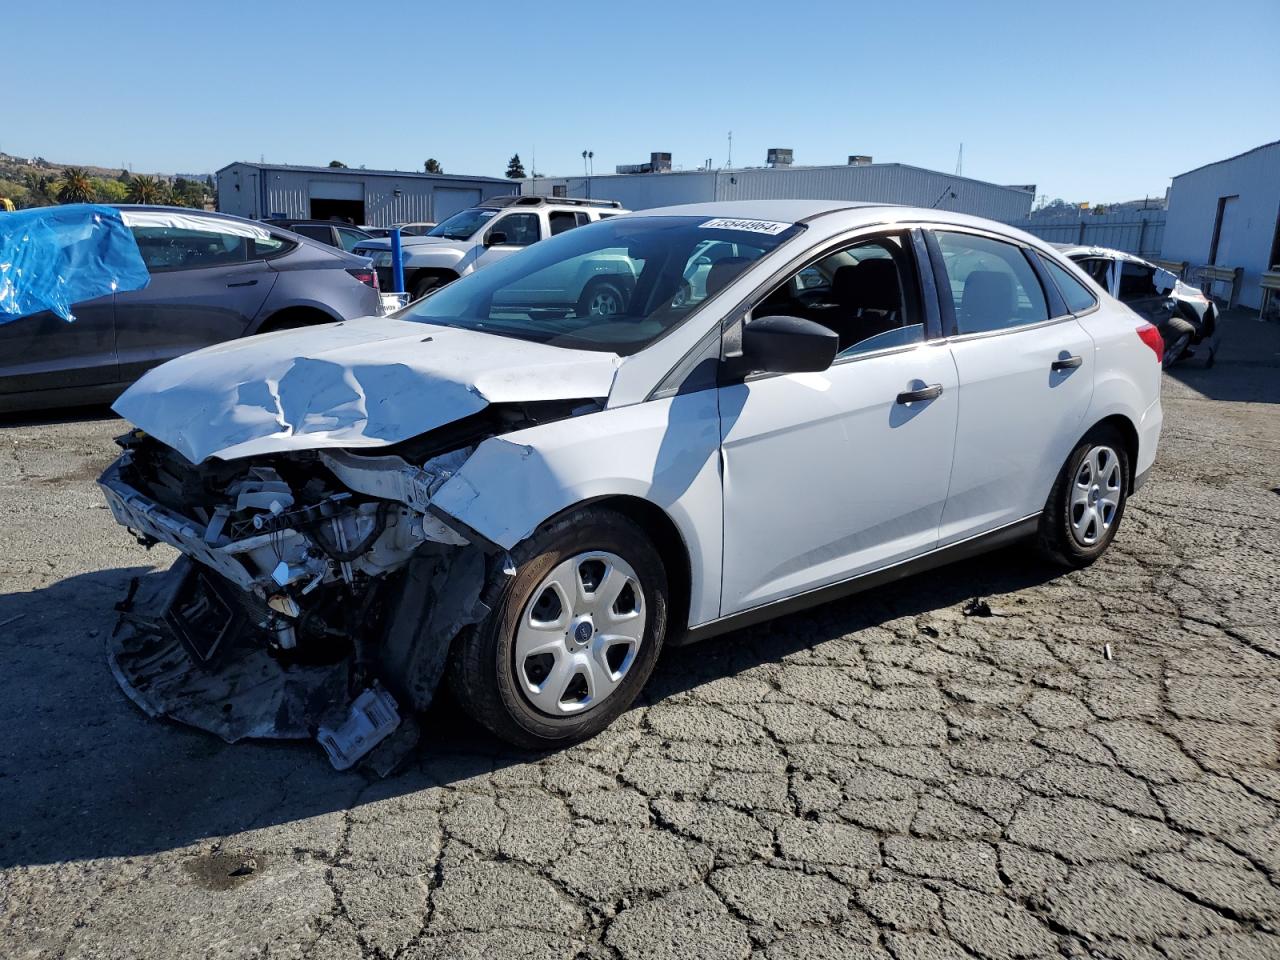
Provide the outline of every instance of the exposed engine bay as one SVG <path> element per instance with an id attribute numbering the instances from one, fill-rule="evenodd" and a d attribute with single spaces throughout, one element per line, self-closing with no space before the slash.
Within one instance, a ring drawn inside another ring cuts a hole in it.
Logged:
<path id="1" fill-rule="evenodd" d="M 185 554 L 170 571 L 125 605 L 109 651 L 112 669 L 127 694 L 147 712 L 201 727 L 231 742 L 248 737 L 318 737 L 339 769 L 352 764 L 400 724 L 400 715 L 424 711 L 432 701 L 454 636 L 488 614 L 481 595 L 492 580 L 514 570 L 507 552 L 431 506 L 431 497 L 488 437 L 598 409 L 593 401 L 545 401 L 526 404 L 497 404 L 409 441 L 364 451 L 321 449 L 193 464 L 173 448 L 137 429 L 117 439 L 124 452 L 99 479 L 114 517 L 148 547 L 163 541 Z M 352 744 L 334 732 L 352 724 L 371 727 Z"/>

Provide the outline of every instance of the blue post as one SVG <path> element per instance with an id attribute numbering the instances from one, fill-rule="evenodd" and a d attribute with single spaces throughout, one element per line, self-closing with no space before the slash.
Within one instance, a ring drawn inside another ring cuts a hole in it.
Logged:
<path id="1" fill-rule="evenodd" d="M 390 238 L 393 293 L 405 293 L 402 249 L 400 228 L 396 227 L 391 230 Z"/>

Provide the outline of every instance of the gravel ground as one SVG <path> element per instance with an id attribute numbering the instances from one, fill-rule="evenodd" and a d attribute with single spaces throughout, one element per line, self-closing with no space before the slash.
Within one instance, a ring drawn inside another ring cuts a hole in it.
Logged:
<path id="1" fill-rule="evenodd" d="M 427 717 L 427 744 L 409 772 L 382 782 L 332 772 L 316 744 L 223 744 L 207 735 L 144 718 L 119 692 L 104 662 L 102 643 L 130 578 L 173 554 L 143 551 L 112 523 L 93 484 L 122 425 L 109 417 L 0 424 L 0 501 L 5 505 L 0 571 L 0 953 L 7 957 L 741 958 L 1023 958 L 1068 956 L 1174 960 L 1280 957 L 1280 600 L 1280 376 L 1280 329 L 1240 314 L 1225 326 L 1226 350 L 1212 370 L 1188 369 L 1165 381 L 1165 440 L 1152 482 L 1131 505 L 1115 548 L 1091 570 L 1063 575 L 1011 550 L 665 656 L 643 702 L 595 741 L 551 755 L 516 754 L 467 727 L 445 703 Z M 964 616 L 966 600 L 988 597 L 992 617 Z"/>

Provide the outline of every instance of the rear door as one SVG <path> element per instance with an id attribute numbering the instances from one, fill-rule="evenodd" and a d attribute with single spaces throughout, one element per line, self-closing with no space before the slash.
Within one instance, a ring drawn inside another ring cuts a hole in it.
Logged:
<path id="1" fill-rule="evenodd" d="M 0 395 L 60 388 L 72 388 L 108 384 L 118 380 L 118 366 L 115 345 L 114 296 L 109 295 L 71 306 L 75 321 L 68 322 L 48 310 L 0 324 Z"/>
<path id="2" fill-rule="evenodd" d="M 257 241 L 236 225 L 224 225 L 216 219 L 187 217 L 177 226 L 133 226 L 134 233 L 151 275 L 151 284 L 142 290 L 116 294 L 116 345 L 122 380 L 133 381 L 149 368 L 181 354 L 243 335 L 266 299 L 278 275 L 263 261 L 264 252 L 285 246 L 280 240 Z"/>
<path id="3" fill-rule="evenodd" d="M 951 227 L 934 230 L 929 240 L 943 314 L 958 378 L 959 411 L 949 489 L 939 534 L 939 545 L 962 540 L 1041 512 L 1056 476 L 1080 436 L 1093 389 L 1094 361 L 1092 340 L 1067 310 L 1055 288 L 1047 290 L 1027 250 L 1013 242 L 977 231 Z"/>

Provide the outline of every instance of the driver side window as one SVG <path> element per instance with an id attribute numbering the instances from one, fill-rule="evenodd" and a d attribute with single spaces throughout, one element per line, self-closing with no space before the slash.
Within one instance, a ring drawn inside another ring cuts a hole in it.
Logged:
<path id="1" fill-rule="evenodd" d="M 526 246 L 534 243 L 541 239 L 540 222 L 537 213 L 512 213 L 496 221 L 488 232 L 488 236 L 497 233 L 505 234 L 505 246 Z"/>
<path id="2" fill-rule="evenodd" d="M 877 350 L 924 342 L 924 327 L 913 258 L 905 235 L 894 234 L 860 241 L 806 265 L 771 291 L 752 311 L 756 317 L 776 314 L 801 317 L 825 326 L 839 336 L 837 360 Z"/>

